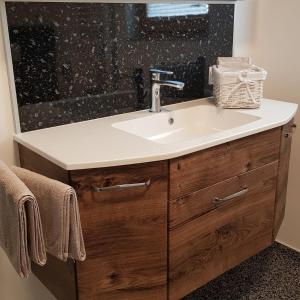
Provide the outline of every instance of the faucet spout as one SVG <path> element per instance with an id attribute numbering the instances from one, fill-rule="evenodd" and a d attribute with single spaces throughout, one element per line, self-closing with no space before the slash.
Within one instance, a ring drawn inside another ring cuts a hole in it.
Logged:
<path id="1" fill-rule="evenodd" d="M 185 85 L 185 83 L 179 81 L 167 80 L 162 80 L 157 83 L 161 86 L 166 86 L 175 88 L 179 90 L 183 90 L 183 89 Z"/>
<path id="2" fill-rule="evenodd" d="M 160 105 L 161 107 L 160 100 L 160 87 L 162 86 L 166 86 L 178 89 L 178 90 L 182 90 L 183 89 L 185 84 L 183 82 L 168 80 L 162 80 L 160 79 L 160 75 L 164 74 L 168 75 L 173 73 L 169 71 L 164 71 L 155 69 L 151 69 L 150 71 L 151 87 L 151 103 L 152 103 L 150 111 L 153 112 L 160 112 L 161 110 Z"/>

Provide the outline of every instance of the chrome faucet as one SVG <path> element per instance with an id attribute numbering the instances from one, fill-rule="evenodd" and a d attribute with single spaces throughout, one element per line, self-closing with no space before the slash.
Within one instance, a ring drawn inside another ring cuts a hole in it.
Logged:
<path id="1" fill-rule="evenodd" d="M 161 110 L 160 105 L 161 107 L 160 92 L 160 87 L 162 86 L 166 86 L 173 87 L 179 90 L 182 90 L 185 84 L 183 82 L 168 80 L 162 80 L 160 79 L 160 75 L 171 75 L 174 73 L 171 71 L 166 71 L 155 69 L 150 69 L 150 75 L 151 95 L 151 107 L 150 111 L 153 112 L 160 112 Z"/>

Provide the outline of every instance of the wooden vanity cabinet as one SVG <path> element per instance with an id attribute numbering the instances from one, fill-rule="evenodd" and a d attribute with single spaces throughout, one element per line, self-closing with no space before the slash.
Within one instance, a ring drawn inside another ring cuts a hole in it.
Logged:
<path id="1" fill-rule="evenodd" d="M 281 224 L 284 214 L 290 147 L 293 121 L 287 125 L 171 160 L 124 166 L 95 169 L 66 171 L 19 144 L 21 166 L 72 185 L 77 192 L 82 225 L 87 254 L 87 261 L 63 263 L 50 256 L 45 267 L 34 266 L 34 272 L 58 299 L 87 300 L 134 300 L 147 299 L 168 300 L 179 299 L 272 244 Z M 113 185 L 142 184 L 135 188 L 119 189 L 110 189 Z M 98 188 L 105 188 L 101 192 Z"/>

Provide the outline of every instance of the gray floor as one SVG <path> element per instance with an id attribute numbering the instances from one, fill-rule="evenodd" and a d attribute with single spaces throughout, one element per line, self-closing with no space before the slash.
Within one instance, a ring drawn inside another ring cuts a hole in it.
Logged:
<path id="1" fill-rule="evenodd" d="M 276 299 L 285 299 L 300 300 L 300 253 L 292 250 L 280 244 L 276 243 L 275 244 L 253 257 L 244 262 L 240 265 L 224 274 L 208 284 L 184 298 L 184 300 L 226 300 L 249 299 L 253 300 L 262 299 L 267 300 Z"/>

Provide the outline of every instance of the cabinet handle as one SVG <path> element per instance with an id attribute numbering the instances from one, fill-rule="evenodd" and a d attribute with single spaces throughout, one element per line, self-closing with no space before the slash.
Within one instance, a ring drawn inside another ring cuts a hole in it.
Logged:
<path id="1" fill-rule="evenodd" d="M 240 191 L 230 195 L 223 198 L 216 197 L 213 199 L 213 203 L 216 204 L 220 204 L 222 203 L 230 200 L 241 196 L 247 193 L 248 192 L 248 188 L 246 186 L 244 189 Z"/>
<path id="2" fill-rule="evenodd" d="M 295 123 L 291 125 L 292 131 L 293 132 L 287 132 L 284 134 L 285 138 L 291 138 L 293 135 L 294 130 L 298 127 L 297 126 Z"/>
<path id="3" fill-rule="evenodd" d="M 286 133 L 284 134 L 285 138 L 291 138 L 293 134 L 294 133 Z"/>
<path id="4" fill-rule="evenodd" d="M 92 185 L 92 188 L 94 192 L 99 192 L 111 190 L 131 189 L 137 188 L 148 187 L 149 187 L 151 183 L 150 179 L 145 182 L 140 183 L 126 184 L 115 185 L 106 187 L 97 187 L 96 185 Z"/>

